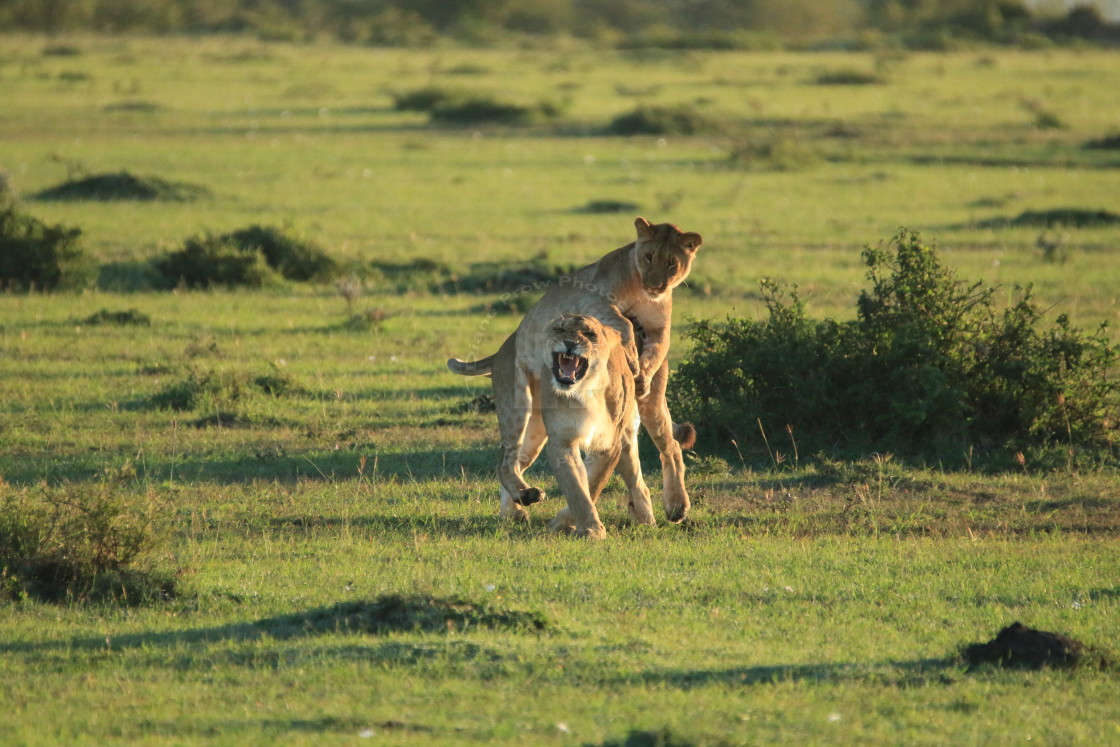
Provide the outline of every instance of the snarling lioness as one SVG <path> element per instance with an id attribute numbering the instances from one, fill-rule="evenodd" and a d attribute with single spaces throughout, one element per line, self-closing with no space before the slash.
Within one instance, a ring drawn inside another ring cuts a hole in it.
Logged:
<path id="1" fill-rule="evenodd" d="M 640 216 L 635 222 L 637 241 L 610 252 L 598 261 L 560 279 L 526 315 L 517 329 L 492 356 L 470 363 L 451 358 L 447 364 L 452 371 L 465 375 L 493 374 L 494 395 L 499 407 L 502 455 L 499 471 L 502 516 L 526 519 L 522 506 L 542 500 L 544 493 L 523 481 L 522 470 L 534 461 L 546 441 L 543 428 L 529 429 L 542 386 L 536 350 L 554 318 L 566 312 L 590 316 L 619 333 L 625 350 L 641 350 L 634 374 L 641 422 L 660 452 L 663 476 L 663 506 L 670 522 L 684 519 L 690 504 L 684 481 L 684 465 L 681 446 L 688 448 L 695 437 L 690 426 L 675 429 L 664 398 L 668 374 L 667 355 L 670 335 L 673 289 L 686 279 L 702 239 L 699 234 L 683 231 L 671 224 L 652 225 Z"/>
<path id="2" fill-rule="evenodd" d="M 541 383 L 527 427 L 529 433 L 543 433 L 547 439 L 546 450 L 567 503 L 551 523 L 555 531 L 573 530 L 576 535 L 597 539 L 606 537 L 595 503 L 616 465 L 629 491 L 628 507 L 631 519 L 639 524 L 655 524 L 649 492 L 641 474 L 637 443 L 637 409 L 634 380 L 631 369 L 634 352 L 625 348 L 620 334 L 591 317 L 567 313 L 554 319 L 532 353 Z M 512 358 L 496 361 L 492 372 L 496 382 L 511 376 Z M 510 406 L 508 398 L 497 401 L 499 418 L 503 418 L 503 405 Z M 522 469 L 529 464 L 522 458 Z"/>

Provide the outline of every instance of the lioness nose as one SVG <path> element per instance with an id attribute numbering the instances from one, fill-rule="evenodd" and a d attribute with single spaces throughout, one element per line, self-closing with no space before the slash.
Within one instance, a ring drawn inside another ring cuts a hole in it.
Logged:
<path id="1" fill-rule="evenodd" d="M 566 340 L 564 342 L 568 353 L 571 354 L 575 351 L 579 344 L 576 341 Z"/>

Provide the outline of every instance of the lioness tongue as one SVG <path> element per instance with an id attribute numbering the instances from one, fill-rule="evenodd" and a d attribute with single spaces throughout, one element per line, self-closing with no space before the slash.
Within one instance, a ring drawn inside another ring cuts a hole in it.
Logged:
<path id="1" fill-rule="evenodd" d="M 559 354 L 559 367 L 561 374 L 567 378 L 574 380 L 578 374 L 579 368 L 579 360 L 578 356 L 565 354 Z"/>

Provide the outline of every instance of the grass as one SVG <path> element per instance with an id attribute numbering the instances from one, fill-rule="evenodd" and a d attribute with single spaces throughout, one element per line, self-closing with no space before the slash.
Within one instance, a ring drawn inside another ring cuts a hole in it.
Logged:
<path id="1" fill-rule="evenodd" d="M 16 602 L 4 608 L 0 730 L 12 743 L 311 743 L 372 737 L 389 744 L 621 744 L 666 735 L 679 744 L 1116 741 L 1115 672 L 968 672 L 958 652 L 1016 620 L 1117 652 L 1119 519 L 1115 464 L 1042 471 L 1030 459 L 1007 474 L 900 464 L 885 457 L 840 463 L 797 452 L 777 425 L 737 455 L 689 454 L 692 525 L 629 528 L 613 482 L 602 513 L 610 539 L 592 546 L 546 532 L 559 493 L 545 464 L 533 474 L 552 496 L 529 526 L 507 526 L 497 519 L 495 415 L 480 406 L 489 384 L 448 374 L 444 359 L 495 349 L 519 319 L 487 308 L 522 308 L 490 268 L 570 266 L 630 241 L 631 217 L 582 209 L 598 201 L 623 201 L 705 236 L 693 283 L 677 294 L 675 318 L 759 315 L 758 277 L 797 282 L 813 316 L 848 314 L 864 279 L 858 250 L 908 225 L 937 240 L 943 261 L 968 279 L 1035 284 L 1036 298 L 1085 327 L 1117 319 L 1116 225 L 1063 228 L 1066 263 L 1045 261 L 1037 227 L 984 222 L 1061 209 L 1115 211 L 1115 151 L 1081 147 L 1112 132 L 1117 72 L 1108 53 L 1057 51 L 905 56 L 877 86 L 816 86 L 827 71 L 871 68 L 867 55 L 695 53 L 636 56 L 591 50 L 391 50 L 196 40 L 3 37 L 0 46 L 6 101 L 0 161 L 22 199 L 67 178 L 60 162 L 77 162 L 90 173 L 128 171 L 206 187 L 213 195 L 187 203 L 21 203 L 37 219 L 82 227 L 85 246 L 120 282 L 77 295 L 0 294 L 0 474 L 13 490 L 92 490 L 129 465 L 116 497 L 163 506 L 151 566 L 175 578 L 176 598 L 144 607 Z M 297 282 L 263 290 L 144 291 L 144 266 L 198 234 L 220 235 L 250 225 L 289 225 L 343 265 L 370 270 L 360 287 Z M 569 102 L 558 120 L 516 128 L 429 129 L 425 114 L 395 110 L 391 92 L 438 85 L 468 62 L 482 72 L 446 82 L 480 96 Z M 334 621 L 395 594 L 421 600 L 420 614 L 445 601 L 548 621 L 546 629 L 333 630 Z M 702 137 L 600 137 L 605 126 L 640 103 L 692 107 L 736 132 Z M 791 169 L 737 166 L 729 156 L 743 142 L 778 142 L 783 133 L 815 156 Z M 85 80 L 62 79 L 74 59 L 41 52 L 62 42 L 80 49 Z M 1066 127 L 1037 129 L 1022 99 L 1030 97 Z M 152 407 L 153 397 L 187 388 L 183 409 Z M 283 620 L 327 621 L 301 634 Z M 615 91 L 643 85 L 642 102 Z"/>

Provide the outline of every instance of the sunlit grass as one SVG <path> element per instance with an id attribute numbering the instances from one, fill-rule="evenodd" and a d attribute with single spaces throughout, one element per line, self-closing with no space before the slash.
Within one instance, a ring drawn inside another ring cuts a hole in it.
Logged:
<path id="1" fill-rule="evenodd" d="M 955 656 L 962 644 L 988 639 L 1013 619 L 1108 647 L 1117 634 L 1115 466 L 1039 471 L 1026 455 L 1020 470 L 1002 475 L 895 463 L 886 455 L 840 465 L 758 436 L 737 455 L 689 454 L 693 525 L 630 528 L 613 482 L 601 510 L 610 538 L 593 546 L 546 532 L 562 499 L 545 463 L 533 475 L 551 496 L 526 527 L 503 524 L 497 514 L 495 416 L 465 407 L 490 384 L 449 374 L 444 359 L 497 348 L 519 317 L 485 313 L 502 294 L 476 295 L 369 279 L 346 297 L 333 285 L 288 284 L 265 291 L 145 291 L 144 266 L 192 236 L 260 225 L 290 226 L 345 263 L 439 261 L 463 277 L 475 262 L 520 260 L 543 253 L 554 264 L 586 263 L 631 240 L 633 215 L 583 212 L 596 199 L 635 202 L 643 216 L 700 232 L 705 240 L 688 287 L 676 292 L 675 319 L 760 316 L 759 278 L 796 283 L 812 317 L 850 318 L 866 280 L 859 250 L 911 226 L 966 280 L 1035 285 L 1036 300 L 1087 328 L 1120 315 L 1115 256 L 1120 227 L 1061 230 L 1066 261 L 1046 261 L 1037 229 L 984 227 L 983 221 L 1065 206 L 1117 210 L 1116 155 L 1080 146 L 1114 131 L 1118 71 L 1107 51 L 977 52 L 876 58 L 870 54 L 620 53 L 588 48 L 383 50 L 362 47 L 267 45 L 241 39 L 74 39 L 78 57 L 43 57 L 44 38 L 4 37 L 0 44 L 0 165 L 23 208 L 41 219 L 82 227 L 86 248 L 104 267 L 101 288 L 76 295 L 0 294 L 0 474 L 13 490 L 92 489 L 126 469 L 125 497 L 155 496 L 169 510 L 151 562 L 175 575 L 182 596 L 168 604 L 133 609 L 10 603 L 3 625 L 0 732 L 16 743 L 318 743 L 367 737 L 391 744 L 619 744 L 667 729 L 683 743 L 1115 742 L 1118 718 L 1113 673 L 967 673 Z M 546 615 L 554 626 L 542 634 L 478 631 L 270 637 L 257 622 L 349 601 L 406 592 L 458 597 Z M 517 129 L 431 127 L 422 113 L 394 111 L 392 93 L 437 84 L 523 102 L 566 102 L 560 121 Z M 189 203 L 57 203 L 26 200 L 78 171 L 124 171 L 205 185 L 215 196 Z M 693 107 L 729 128 L 708 138 L 605 136 L 607 123 L 641 103 Z M 270 374 L 295 384 L 277 397 L 250 384 L 183 410 L 158 406 L 158 395 L 197 374 L 245 382 Z M 748 139 L 765 144 L 786 138 L 802 149 L 803 162 L 736 165 L 730 155 Z M 881 84 L 817 86 L 818 76 L 847 69 L 878 74 Z M 132 309 L 151 326 L 89 324 L 91 315 Z M 1065 126 L 1039 129 L 1040 111 Z M 658 506 L 660 473 L 647 470 Z"/>

